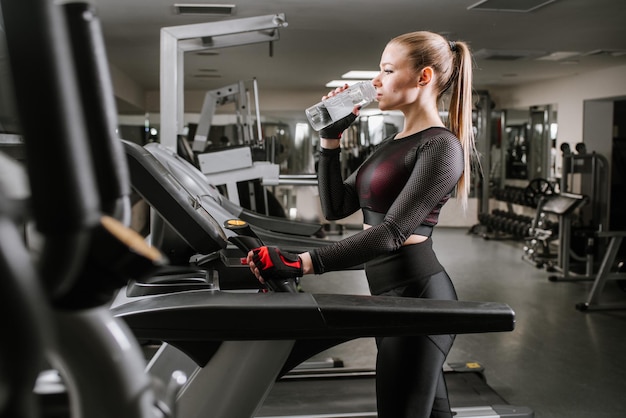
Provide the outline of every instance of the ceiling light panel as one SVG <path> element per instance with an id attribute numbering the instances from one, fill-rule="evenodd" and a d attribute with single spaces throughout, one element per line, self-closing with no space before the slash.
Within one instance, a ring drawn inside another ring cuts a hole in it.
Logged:
<path id="1" fill-rule="evenodd" d="M 342 75 L 342 78 L 349 79 L 360 79 L 369 80 L 374 78 L 381 72 L 377 70 L 373 71 L 365 70 L 352 70 Z"/>
<path id="2" fill-rule="evenodd" d="M 233 14 L 236 6 L 231 4 L 196 4 L 182 3 L 174 4 L 174 10 L 176 14 L 185 14 L 216 15 L 225 16 Z"/>
<path id="3" fill-rule="evenodd" d="M 468 7 L 468 10 L 488 11 L 509 12 L 526 13 L 547 5 L 557 0 L 482 0 Z"/>
<path id="4" fill-rule="evenodd" d="M 363 79 L 343 79 L 341 80 L 332 80 L 328 82 L 325 86 L 326 87 L 333 88 L 338 87 L 342 87 L 347 84 L 350 86 L 359 82 L 363 81 Z"/>
<path id="5" fill-rule="evenodd" d="M 547 54 L 543 51 L 517 50 L 503 50 L 483 49 L 478 50 L 473 53 L 474 58 L 479 59 L 491 60 L 496 61 L 511 61 L 536 58 L 541 56 L 545 56 Z"/>
<path id="6" fill-rule="evenodd" d="M 544 56 L 535 59 L 538 59 L 536 60 L 549 61 L 560 61 L 574 57 L 580 55 L 580 52 L 556 51 Z"/>

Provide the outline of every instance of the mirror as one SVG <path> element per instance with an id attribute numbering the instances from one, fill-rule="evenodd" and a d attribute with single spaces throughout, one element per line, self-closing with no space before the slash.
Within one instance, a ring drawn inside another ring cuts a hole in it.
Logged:
<path id="1" fill-rule="evenodd" d="M 543 105 L 539 106 L 533 106 L 527 109 L 508 109 L 503 112 L 503 130 L 502 159 L 504 163 L 504 182 L 509 182 L 517 180 L 527 182 L 536 178 L 541 178 L 552 180 L 556 177 L 555 163 L 556 159 L 557 111 L 555 105 Z"/>

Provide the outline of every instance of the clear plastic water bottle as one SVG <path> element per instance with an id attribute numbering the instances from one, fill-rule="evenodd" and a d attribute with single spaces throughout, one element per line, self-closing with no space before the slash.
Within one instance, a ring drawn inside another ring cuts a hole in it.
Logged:
<path id="1" fill-rule="evenodd" d="M 347 89 L 338 94 L 323 100 L 315 105 L 305 110 L 308 119 L 313 129 L 317 131 L 348 115 L 352 111 L 355 106 L 365 107 L 376 99 L 376 90 L 371 81 L 363 81 L 352 85 Z"/>

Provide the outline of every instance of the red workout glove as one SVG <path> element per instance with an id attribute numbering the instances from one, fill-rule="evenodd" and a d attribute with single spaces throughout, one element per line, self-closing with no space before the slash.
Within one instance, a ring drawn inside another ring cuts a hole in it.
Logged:
<path id="1" fill-rule="evenodd" d="M 356 119 L 357 115 L 351 112 L 350 114 L 326 127 L 321 129 L 319 133 L 320 138 L 327 139 L 340 139 L 342 134 Z"/>
<path id="2" fill-rule="evenodd" d="M 279 248 L 271 246 L 264 246 L 252 250 L 253 254 L 252 259 L 264 280 L 268 281 L 272 281 L 297 278 L 303 276 L 303 270 L 301 258 L 296 254 L 286 252 L 282 252 Z"/>

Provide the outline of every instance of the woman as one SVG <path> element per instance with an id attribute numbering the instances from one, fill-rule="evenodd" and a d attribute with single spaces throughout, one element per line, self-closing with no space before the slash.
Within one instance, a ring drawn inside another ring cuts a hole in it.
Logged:
<path id="1" fill-rule="evenodd" d="M 378 105 L 381 110 L 400 110 L 404 115 L 404 126 L 400 132 L 383 141 L 369 158 L 344 182 L 340 175 L 339 140 L 341 134 L 356 118 L 358 111 L 320 131 L 321 145 L 318 176 L 321 202 L 325 216 L 330 220 L 342 218 L 362 209 L 365 230 L 326 247 L 300 254 L 289 254 L 275 247 L 262 247 L 249 252 L 247 260 L 253 272 L 261 281 L 334 271 L 365 263 L 365 270 L 371 293 L 377 295 L 457 300 L 454 286 L 434 253 L 430 236 L 443 206 L 456 188 L 457 195 L 466 206 L 470 182 L 470 158 L 474 148 L 471 122 L 472 112 L 472 72 L 470 51 L 465 43 L 448 41 L 438 34 L 427 32 L 412 32 L 392 39 L 382 53 L 379 74 L 372 81 L 376 88 Z M 454 335 L 412 337 L 385 337 L 377 340 L 378 349 L 376 382 L 378 417 L 383 418 L 422 417 L 452 417 L 442 367 L 454 340 Z M 437 106 L 446 92 L 450 93 L 449 128 L 445 127 Z M 334 90 L 328 96 L 340 93 L 345 87 Z"/>

